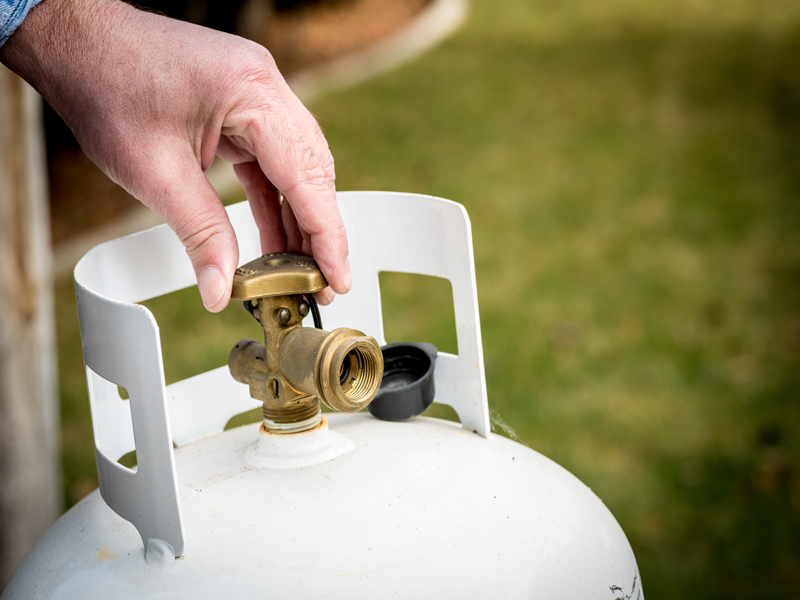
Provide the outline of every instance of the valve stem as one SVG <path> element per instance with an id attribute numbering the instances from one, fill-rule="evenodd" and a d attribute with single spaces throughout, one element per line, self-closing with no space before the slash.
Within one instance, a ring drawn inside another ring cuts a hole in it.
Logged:
<path id="1" fill-rule="evenodd" d="M 315 428 L 321 421 L 322 416 L 319 398 L 308 396 L 307 401 L 293 408 L 283 407 L 277 407 L 264 403 L 262 408 L 264 428 L 271 433 L 289 434 L 300 432 Z"/>

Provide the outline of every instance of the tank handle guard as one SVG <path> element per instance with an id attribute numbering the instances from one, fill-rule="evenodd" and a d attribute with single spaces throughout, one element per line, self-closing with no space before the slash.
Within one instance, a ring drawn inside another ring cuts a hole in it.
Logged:
<path id="1" fill-rule="evenodd" d="M 185 545 L 173 448 L 222 431 L 231 417 L 260 405 L 250 397 L 247 389 L 230 379 L 227 365 L 166 387 L 158 327 L 150 310 L 136 303 L 195 285 L 194 271 L 181 243 L 165 225 L 132 235 L 102 244 L 89 251 L 75 267 L 75 282 L 94 433 L 100 490 L 106 503 L 118 514 L 136 526 L 145 544 L 148 539 L 163 540 L 179 556 Z M 435 374 L 436 401 L 453 406 L 465 428 L 487 437 L 490 432 L 470 224 L 465 209 L 459 204 L 431 196 L 383 192 L 339 192 L 337 197 L 349 238 L 354 290 L 321 310 L 325 325 L 332 330 L 343 326 L 355 328 L 385 344 L 378 276 L 384 270 L 446 277 L 452 284 L 458 348 L 458 356 L 439 352 Z M 260 238 L 247 202 L 226 208 L 239 242 L 242 264 L 260 257 Z M 136 449 L 139 468 L 135 473 L 115 462 L 123 455 Z M 117 384 L 128 389 L 130 411 L 121 410 Z"/>

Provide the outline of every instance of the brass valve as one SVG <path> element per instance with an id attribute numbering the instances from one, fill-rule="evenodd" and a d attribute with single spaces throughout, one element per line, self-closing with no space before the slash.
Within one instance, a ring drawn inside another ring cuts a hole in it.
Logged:
<path id="1" fill-rule="evenodd" d="M 236 381 L 249 385 L 251 397 L 263 402 L 264 427 L 272 433 L 295 433 L 316 427 L 321 419 L 320 398 L 329 408 L 343 412 L 356 412 L 367 406 L 379 389 L 383 373 L 383 360 L 380 347 L 375 339 L 353 329 L 341 328 L 328 332 L 321 329 L 312 294 L 325 288 L 328 284 L 312 257 L 294 253 L 280 253 L 263 256 L 237 269 L 233 281 L 232 298 L 243 300 L 247 309 L 262 326 L 264 334 L 264 345 L 252 339 L 242 340 L 235 345 L 230 354 L 228 363 L 231 374 Z M 313 309 L 319 328 L 302 327 L 302 320 Z"/>

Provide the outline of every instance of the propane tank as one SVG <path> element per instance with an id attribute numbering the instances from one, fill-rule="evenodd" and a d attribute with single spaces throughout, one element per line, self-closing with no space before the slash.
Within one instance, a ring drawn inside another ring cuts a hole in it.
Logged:
<path id="1" fill-rule="evenodd" d="M 92 249 L 74 269 L 100 487 L 64 514 L 27 556 L 3 592 L 2 599 L 265 598 L 564 598 L 613 600 L 643 598 L 636 561 L 624 533 L 601 501 L 574 476 L 537 452 L 490 432 L 470 227 L 465 208 L 448 200 L 412 194 L 351 192 L 337 195 L 349 236 L 354 289 L 328 307 L 315 308 L 312 295 L 326 284 L 312 258 L 289 254 L 261 256 L 258 231 L 246 202 L 227 208 L 245 264 L 236 272 L 233 293 L 252 314 L 265 339 L 235 342 L 228 364 L 166 387 L 157 321 L 139 302 L 195 284 L 193 270 L 180 242 L 164 225 Z M 445 277 L 452 285 L 459 354 L 437 353 L 431 345 L 419 345 L 408 353 L 384 342 L 378 274 L 385 270 Z M 461 423 L 416 416 L 433 401 L 453 407 Z M 261 405 L 263 422 L 223 431 L 230 417 Z M 410 405 L 398 408 L 390 394 L 405 385 L 422 385 Z M 417 382 L 404 382 L 411 359 L 423 365 Z M 138 465 L 131 470 L 116 461 L 135 448 Z M 320 401 L 341 412 L 320 414 Z M 358 412 L 377 395 L 374 410 Z M 118 385 L 128 390 L 129 401 L 119 397 Z"/>

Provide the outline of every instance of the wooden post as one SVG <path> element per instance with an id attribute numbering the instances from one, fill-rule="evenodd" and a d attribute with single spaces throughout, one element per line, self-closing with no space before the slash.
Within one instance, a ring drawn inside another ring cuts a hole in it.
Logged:
<path id="1" fill-rule="evenodd" d="M 6 67 L 0 66 L 0 591 L 4 586 L 21 560 L 58 516 L 61 504 L 60 469 L 58 463 L 58 424 L 53 296 L 46 165 L 40 96 Z"/>

